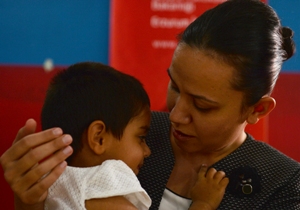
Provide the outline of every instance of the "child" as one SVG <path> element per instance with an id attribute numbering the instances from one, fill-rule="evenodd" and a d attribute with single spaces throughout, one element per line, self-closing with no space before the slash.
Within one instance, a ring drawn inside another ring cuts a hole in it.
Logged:
<path id="1" fill-rule="evenodd" d="M 148 209 L 151 204 L 151 199 L 139 183 L 136 176 L 143 164 L 144 159 L 150 155 L 150 150 L 145 141 L 145 137 L 149 128 L 151 115 L 149 98 L 139 81 L 132 77 L 100 63 L 85 62 L 72 65 L 67 69 L 58 73 L 51 81 L 46 97 L 41 116 L 43 130 L 54 127 L 61 127 L 65 134 L 69 134 L 73 137 L 72 147 L 75 152 L 67 159 L 68 165 L 65 171 L 49 190 L 44 209 L 106 209 L 110 208 L 111 201 L 119 203 L 123 209 Z M 205 181 L 206 167 L 198 175 Z M 200 198 L 199 207 L 208 204 Z M 225 191 L 227 179 L 220 190 Z M 217 182 L 224 180 L 222 176 L 218 176 Z M 210 171 L 212 175 L 219 173 Z M 217 201 L 217 206 L 223 195 Z M 198 193 L 198 186 L 194 191 Z M 208 179 L 213 179 L 211 175 Z"/>

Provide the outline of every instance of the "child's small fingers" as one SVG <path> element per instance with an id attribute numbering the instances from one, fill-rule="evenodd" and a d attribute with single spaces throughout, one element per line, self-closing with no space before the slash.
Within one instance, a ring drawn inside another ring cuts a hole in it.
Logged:
<path id="1" fill-rule="evenodd" d="M 214 175 L 214 179 L 220 180 L 224 178 L 226 175 L 224 171 L 217 171 Z"/>
<path id="2" fill-rule="evenodd" d="M 224 187 L 226 187 L 229 183 L 229 178 L 225 177 L 220 181 L 220 185 Z"/>
<path id="3" fill-rule="evenodd" d="M 206 175 L 207 170 L 208 168 L 206 164 L 202 164 L 198 174 L 199 177 L 205 177 Z"/>
<path id="4" fill-rule="evenodd" d="M 214 178 L 214 177 L 217 172 L 218 171 L 214 168 L 210 168 L 210 170 L 209 168 L 206 174 L 206 177 L 210 178 Z"/>

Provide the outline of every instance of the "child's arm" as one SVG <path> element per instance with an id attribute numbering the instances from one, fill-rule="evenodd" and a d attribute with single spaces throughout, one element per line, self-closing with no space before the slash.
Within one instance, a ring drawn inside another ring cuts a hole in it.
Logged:
<path id="1" fill-rule="evenodd" d="M 191 195 L 193 202 L 189 210 L 216 210 L 219 205 L 220 204 L 225 192 L 226 187 L 229 183 L 229 179 L 225 177 L 225 173 L 222 171 L 217 171 L 213 168 L 208 169 L 207 171 L 207 166 L 202 166 L 199 172 L 197 181 L 191 192 Z"/>
<path id="2" fill-rule="evenodd" d="M 138 210 L 133 204 L 124 197 L 122 196 L 117 196 L 113 197 L 99 199 L 95 199 L 87 200 L 85 202 L 85 206 L 87 210 L 97 210 L 101 209 L 110 210 L 121 210 L 119 209 L 126 210 Z"/>

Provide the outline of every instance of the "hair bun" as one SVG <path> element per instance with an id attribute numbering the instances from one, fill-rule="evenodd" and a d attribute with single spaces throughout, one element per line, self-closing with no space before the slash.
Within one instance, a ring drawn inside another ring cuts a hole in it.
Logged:
<path id="1" fill-rule="evenodd" d="M 293 32 L 290 28 L 286 27 L 282 27 L 282 35 L 284 39 L 291 39 L 292 38 L 294 33 Z"/>
<path id="2" fill-rule="evenodd" d="M 285 52 L 286 52 L 283 58 L 284 61 L 289 59 L 289 58 L 293 56 L 296 50 L 294 40 L 293 42 L 293 37 L 294 33 L 290 28 L 286 27 L 282 27 L 281 31 L 282 33 L 283 40 L 282 47 Z"/>

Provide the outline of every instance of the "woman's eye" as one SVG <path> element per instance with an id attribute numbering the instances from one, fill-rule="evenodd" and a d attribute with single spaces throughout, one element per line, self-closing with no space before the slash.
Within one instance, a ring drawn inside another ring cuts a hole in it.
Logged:
<path id="1" fill-rule="evenodd" d="M 179 87 L 177 87 L 173 85 L 171 85 L 171 89 L 176 92 L 179 93 L 180 92 L 178 88 Z"/>
<path id="2" fill-rule="evenodd" d="M 204 109 L 204 107 L 200 107 L 196 105 L 195 106 L 195 107 L 198 111 L 203 112 L 209 112 L 212 108 L 205 107 Z"/>

